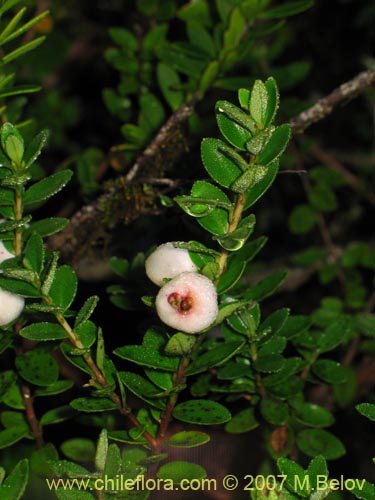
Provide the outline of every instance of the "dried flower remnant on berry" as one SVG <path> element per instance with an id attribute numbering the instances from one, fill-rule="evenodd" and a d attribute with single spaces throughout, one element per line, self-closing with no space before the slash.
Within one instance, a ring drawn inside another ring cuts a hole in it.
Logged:
<path id="1" fill-rule="evenodd" d="M 201 274 L 194 272 L 185 272 L 180 274 L 164 285 L 160 290 L 156 298 L 156 309 L 159 316 L 162 321 L 169 326 L 185 333 L 198 333 L 210 326 L 216 319 L 218 312 L 217 292 L 215 287 L 211 280 Z"/>

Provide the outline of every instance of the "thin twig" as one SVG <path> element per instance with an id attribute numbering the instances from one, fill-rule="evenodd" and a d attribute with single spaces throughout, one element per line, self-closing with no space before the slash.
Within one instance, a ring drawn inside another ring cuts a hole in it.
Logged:
<path id="1" fill-rule="evenodd" d="M 366 88 L 375 82 L 375 68 L 362 72 L 357 75 L 352 79 L 344 83 L 334 90 L 327 96 L 317 101 L 314 105 L 290 120 L 293 134 L 303 133 L 310 125 L 323 119 L 329 115 L 336 106 L 354 98 Z"/>
<path id="2" fill-rule="evenodd" d="M 31 395 L 30 388 L 26 385 L 22 385 L 21 392 L 22 390 L 22 396 L 26 411 L 26 416 L 30 426 L 31 430 L 36 442 L 38 448 L 43 448 L 44 442 L 42 432 L 38 421 L 36 417 L 33 405 L 33 401 Z"/>

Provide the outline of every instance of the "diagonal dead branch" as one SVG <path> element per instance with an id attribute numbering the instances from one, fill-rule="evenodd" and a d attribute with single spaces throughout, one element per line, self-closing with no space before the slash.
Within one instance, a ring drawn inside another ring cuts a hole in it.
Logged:
<path id="1" fill-rule="evenodd" d="M 194 112 L 197 101 L 197 97 L 182 105 L 167 121 L 161 128 L 156 136 L 146 149 L 140 154 L 127 174 L 114 180 L 95 201 L 82 207 L 71 219 L 69 226 L 62 232 L 51 238 L 49 243 L 51 248 L 60 250 L 64 261 L 74 265 L 84 256 L 90 253 L 90 249 L 96 245 L 98 241 L 109 238 L 108 231 L 121 221 L 127 225 L 139 216 L 155 211 L 155 201 L 159 195 L 159 191 L 154 186 L 150 186 L 144 181 L 149 177 L 155 178 L 164 177 L 165 170 L 176 162 L 187 149 L 186 137 L 182 130 L 187 121 Z M 321 99 L 313 106 L 290 120 L 293 133 L 297 134 L 301 133 L 312 124 L 325 118 L 336 106 L 353 98 L 375 81 L 375 68 L 361 73 L 349 81 L 341 85 L 327 96 Z M 168 165 L 163 164 L 166 155 Z"/>
<path id="2" fill-rule="evenodd" d="M 360 73 L 352 79 L 344 83 L 334 90 L 327 96 L 318 100 L 314 105 L 290 120 L 293 134 L 299 134 L 304 132 L 312 124 L 321 120 L 328 116 L 333 110 L 337 106 L 354 98 L 366 88 L 375 82 L 375 68 Z"/>

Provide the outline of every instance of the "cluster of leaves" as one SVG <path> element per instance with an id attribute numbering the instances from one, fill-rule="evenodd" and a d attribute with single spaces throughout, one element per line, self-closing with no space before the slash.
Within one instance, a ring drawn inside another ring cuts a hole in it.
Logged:
<path id="1" fill-rule="evenodd" d="M 126 123 L 120 128 L 126 143 L 119 147 L 131 159 L 131 153 L 146 145 L 164 122 L 170 111 L 175 112 L 184 102 L 200 100 L 212 87 L 232 91 L 242 86 L 250 87 L 254 79 L 240 75 L 254 72 L 253 67 L 257 58 L 256 51 L 264 37 L 279 30 L 283 26 L 285 18 L 299 13 L 311 7 L 313 1 L 307 0 L 289 2 L 270 8 L 267 1 L 255 2 L 247 0 L 218 0 L 213 7 L 205 0 L 197 2 L 191 2 L 169 11 L 169 24 L 159 21 L 164 19 L 150 8 L 146 15 L 153 15 L 155 25 L 146 31 L 144 36 L 136 36 L 131 30 L 123 28 L 111 28 L 109 34 L 118 47 L 107 49 L 106 60 L 120 72 L 120 81 L 117 90 L 107 89 L 103 93 L 108 109 L 122 121 L 131 119 L 133 123 Z M 184 27 L 178 31 L 184 35 L 170 42 L 167 36 L 175 35 L 167 32 L 173 18 Z M 291 76 L 300 69 L 290 68 L 284 72 Z M 195 120 L 190 123 L 196 128 L 198 124 Z M 138 8 L 144 16 L 144 10 L 138 4 Z M 138 109 L 138 115 L 134 118 L 134 109 Z M 134 99 L 138 99 L 138 105 L 134 105 Z"/>

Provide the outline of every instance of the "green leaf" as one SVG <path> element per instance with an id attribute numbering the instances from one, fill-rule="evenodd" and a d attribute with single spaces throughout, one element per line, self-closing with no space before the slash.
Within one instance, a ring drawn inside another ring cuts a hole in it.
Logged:
<path id="1" fill-rule="evenodd" d="M 158 98 L 152 94 L 150 93 L 141 96 L 139 101 L 141 109 L 139 117 L 139 126 L 149 134 L 152 133 L 159 128 L 165 119 L 165 114 L 164 109 Z"/>
<path id="2" fill-rule="evenodd" d="M 152 329 L 149 329 L 145 334 L 142 345 L 137 345 L 120 347 L 114 350 L 114 354 L 122 358 L 147 367 L 175 372 L 178 367 L 178 359 L 176 358 L 164 355 L 164 348 L 166 344 L 165 336 L 162 333 Z"/>
<path id="3" fill-rule="evenodd" d="M 250 116 L 229 102 L 225 101 L 217 101 L 215 109 L 216 113 L 216 118 L 218 126 L 222 134 L 230 144 L 243 151 L 246 151 L 246 144 L 252 136 L 252 130 L 255 128 Z"/>
<path id="4" fill-rule="evenodd" d="M 166 444 L 172 447 L 185 448 L 191 448 L 195 447 L 200 446 L 210 441 L 210 436 L 204 432 L 198 431 L 183 431 L 175 434 L 170 438 L 166 442 Z"/>
<path id="5" fill-rule="evenodd" d="M 200 355 L 195 359 L 191 363 L 187 369 L 186 374 L 188 376 L 203 372 L 215 366 L 223 364 L 236 354 L 243 346 L 245 342 L 237 341 L 233 341 L 231 342 L 226 342 Z"/>
<path id="6" fill-rule="evenodd" d="M 171 480 L 175 485 L 187 480 L 190 481 L 195 480 L 199 480 L 205 478 L 207 474 L 204 468 L 197 464 L 192 463 L 183 461 L 172 461 L 174 462 L 169 462 L 161 466 L 157 472 L 157 477 L 165 480 Z"/>
<path id="7" fill-rule="evenodd" d="M 373 421 L 375 421 L 375 404 L 366 403 L 362 403 L 357 405 L 356 406 L 357 411 L 366 417 Z"/>
<path id="8" fill-rule="evenodd" d="M 206 91 L 213 85 L 216 78 L 220 69 L 219 62 L 213 59 L 206 67 L 202 74 L 199 81 L 198 88 L 200 95 L 203 96 Z"/>
<path id="9" fill-rule="evenodd" d="M 41 396 L 49 396 L 63 393 L 70 389 L 74 384 L 74 382 L 70 380 L 59 380 L 45 387 L 37 389 L 34 392 L 34 397 Z"/>
<path id="10" fill-rule="evenodd" d="M 256 186 L 261 183 L 267 176 L 268 172 L 268 168 L 264 166 L 258 165 L 249 167 L 245 172 L 238 177 L 236 181 L 232 184 L 231 189 L 238 193 L 245 193 L 252 190 Z"/>
<path id="11" fill-rule="evenodd" d="M 77 279 L 76 275 L 74 271 L 71 267 L 67 265 L 63 265 L 57 269 L 51 287 L 49 291 L 49 295 L 52 299 L 55 304 L 61 306 L 62 310 L 66 311 L 74 300 L 77 290 Z"/>
<path id="12" fill-rule="evenodd" d="M 199 399 L 191 400 L 178 404 L 173 411 L 174 418 L 183 422 L 201 425 L 209 425 L 225 423 L 231 419 L 231 415 L 225 407 L 214 401 Z"/>
<path id="13" fill-rule="evenodd" d="M 178 73 L 172 68 L 166 64 L 160 62 L 157 66 L 157 76 L 160 89 L 165 99 L 172 109 L 172 111 L 176 111 L 182 103 L 184 98 L 184 94 L 181 88 L 181 82 Z"/>
<path id="14" fill-rule="evenodd" d="M 287 458 L 282 457 L 277 460 L 277 465 L 281 473 L 286 476 L 286 484 L 290 490 L 305 498 L 308 496 L 308 482 L 304 481 L 306 475 L 304 469 L 296 463 L 291 460 Z"/>
<path id="15" fill-rule="evenodd" d="M 285 150 L 288 144 L 290 137 L 291 133 L 291 129 L 289 124 L 284 124 L 277 127 L 273 132 L 270 138 L 258 156 L 257 161 L 260 165 L 267 165 L 272 162 L 278 159 L 282 154 Z"/>
<path id="16" fill-rule="evenodd" d="M 117 408 L 116 404 L 112 401 L 108 399 L 102 398 L 93 398 L 84 397 L 78 398 L 73 400 L 70 404 L 72 408 L 78 411 L 87 412 L 87 413 L 96 412 L 110 411 Z"/>
<path id="17" fill-rule="evenodd" d="M 263 383 L 264 387 L 269 388 L 273 387 L 281 383 L 286 381 L 300 369 L 302 362 L 301 358 L 293 357 L 291 358 L 287 358 L 282 366 L 280 370 L 275 373 L 263 378 Z"/>
<path id="18" fill-rule="evenodd" d="M 301 404 L 295 405 L 294 410 L 294 415 L 298 421 L 302 422 L 302 423 L 311 427 L 318 427 L 316 428 L 327 427 L 333 425 L 334 421 L 334 417 L 329 411 L 322 407 L 318 405 L 313 403 L 308 403 L 306 402 Z"/>
<path id="19" fill-rule="evenodd" d="M 24 201 L 24 209 L 29 210 L 35 208 L 40 204 L 59 192 L 69 181 L 73 174 L 72 170 L 62 170 L 32 185 L 25 193 L 23 201 Z"/>
<path id="20" fill-rule="evenodd" d="M 55 408 L 48 411 L 41 417 L 40 421 L 40 425 L 42 426 L 55 424 L 63 422 L 77 415 L 77 411 L 70 406 L 63 406 Z"/>
<path id="21" fill-rule="evenodd" d="M 195 46 L 199 49 L 207 54 L 211 58 L 215 58 L 216 50 L 214 42 L 208 31 L 204 26 L 200 20 L 191 20 L 187 22 L 187 31 L 189 38 L 191 44 Z"/>
<path id="22" fill-rule="evenodd" d="M 237 251 L 241 249 L 249 237 L 252 233 L 254 229 L 256 220 L 254 215 L 250 214 L 249 216 L 242 220 L 239 226 L 233 231 L 222 236 L 216 236 L 215 238 L 225 250 L 232 251 Z"/>
<path id="23" fill-rule="evenodd" d="M 265 112 L 265 127 L 267 127 L 272 123 L 274 119 L 279 106 L 279 94 L 276 81 L 272 76 L 266 80 L 265 85 L 267 92 L 268 99 L 267 100 L 267 104 Z"/>
<path id="24" fill-rule="evenodd" d="M 244 210 L 248 209 L 251 206 L 268 190 L 273 183 L 276 177 L 278 170 L 278 161 L 267 166 L 266 170 L 261 169 L 260 172 L 263 174 L 257 178 L 257 182 L 251 186 L 250 190 L 246 194 L 245 202 L 244 206 Z M 254 168 L 260 168 L 259 166 Z"/>
<path id="25" fill-rule="evenodd" d="M 244 296 L 247 300 L 251 300 L 260 301 L 269 296 L 273 294 L 277 289 L 285 280 L 287 276 L 287 271 L 277 271 L 250 288 L 245 294 Z"/>
<path id="26" fill-rule="evenodd" d="M 44 260 L 44 256 L 45 252 L 42 237 L 34 231 L 28 240 L 25 251 L 25 255 L 23 261 L 26 268 L 32 270 L 38 275 L 42 272 Z"/>
<path id="27" fill-rule="evenodd" d="M 221 294 L 225 293 L 235 286 L 242 276 L 245 270 L 246 266 L 246 262 L 238 263 L 231 266 L 226 272 L 221 275 L 217 288 L 217 294 Z"/>
<path id="28" fill-rule="evenodd" d="M 1 129 L 1 144 L 3 149 L 9 158 L 17 165 L 21 164 L 24 151 L 24 142 L 23 138 L 17 129 L 17 128 L 8 122 L 6 122 Z"/>
<path id="29" fill-rule="evenodd" d="M 20 374 L 26 381 L 39 386 L 46 386 L 57 381 L 59 375 L 59 371 L 57 363 L 51 355 L 42 348 L 37 347 L 17 357 L 15 362 Z"/>
<path id="30" fill-rule="evenodd" d="M 285 362 L 285 360 L 282 355 L 277 353 L 272 354 L 268 354 L 263 356 L 259 356 L 254 363 L 254 368 L 258 371 L 262 372 L 267 373 L 277 372 L 282 369 Z"/>
<path id="31" fill-rule="evenodd" d="M 328 186 L 322 182 L 318 182 L 309 190 L 308 194 L 308 198 L 311 205 L 315 210 L 326 213 L 334 211 L 337 207 L 337 202 L 335 194 L 333 190 Z"/>
<path id="32" fill-rule="evenodd" d="M 306 474 L 309 478 L 310 487 L 312 491 L 316 490 L 318 483 L 318 476 L 323 476 L 328 477 L 328 472 L 327 465 L 326 461 L 323 456 L 319 455 L 312 459 L 306 471 Z"/>
<path id="33" fill-rule="evenodd" d="M 355 479 L 350 485 L 354 483 L 354 488 L 350 490 L 355 496 L 357 499 L 364 500 L 372 500 L 375 496 L 375 485 L 364 480 Z"/>
<path id="34" fill-rule="evenodd" d="M 29 52 L 37 47 L 44 41 L 46 37 L 45 36 L 41 36 L 39 37 L 34 39 L 29 42 L 22 45 L 21 46 L 2 57 L 1 60 L 4 64 L 8 64 L 8 63 L 25 54 Z"/>
<path id="35" fill-rule="evenodd" d="M 5 44 L 24 33 L 48 15 L 49 15 L 49 11 L 44 11 L 30 20 L 19 28 L 15 30 L 14 29 L 20 18 L 14 23 L 10 22 L 0 35 L 1 39 L 1 45 Z M 18 15 L 22 15 L 22 8 Z M 17 14 L 16 14 L 12 21 L 16 18 Z M 10 25 L 11 23 L 11 29 L 9 29 Z"/>
<path id="36" fill-rule="evenodd" d="M 87 320 L 89 319 L 93 312 L 99 300 L 99 296 L 92 296 L 87 299 L 82 307 L 79 311 L 75 319 L 74 325 L 74 329 L 78 327 Z"/>
<path id="37" fill-rule="evenodd" d="M 36 136 L 35 136 L 27 148 L 24 154 L 23 159 L 24 164 L 26 169 L 33 164 L 40 154 L 43 148 L 46 143 L 49 136 L 49 130 L 43 130 Z"/>
<path id="38" fill-rule="evenodd" d="M 340 317 L 331 323 L 321 334 L 318 341 L 317 345 L 319 348 L 320 352 L 328 352 L 347 340 L 347 336 L 351 329 L 350 322 L 347 317 Z"/>
<path id="39" fill-rule="evenodd" d="M 149 404 L 159 409 L 164 410 L 165 408 L 165 403 L 160 399 L 156 399 L 160 392 L 156 386 L 141 376 L 137 374 L 129 372 L 119 372 L 119 376 L 123 384 L 132 392 L 141 399 L 145 401 Z M 177 361 L 177 358 L 170 358 L 176 361 Z"/>
<path id="40" fill-rule="evenodd" d="M 266 121 L 268 101 L 268 94 L 267 89 L 264 83 L 260 80 L 256 80 L 251 91 L 250 102 L 249 108 L 251 116 L 257 124 L 260 129 L 264 128 Z"/>
<path id="41" fill-rule="evenodd" d="M 259 426 L 259 422 L 257 421 L 255 417 L 253 408 L 247 408 L 234 415 L 232 418 L 225 426 L 225 431 L 234 434 L 241 434 L 252 430 Z"/>
<path id="42" fill-rule="evenodd" d="M 196 338 L 189 334 L 185 334 L 181 332 L 178 332 L 171 337 L 168 341 L 165 347 L 165 353 L 171 356 L 183 356 L 191 352 L 192 349 L 196 342 Z"/>
<path id="43" fill-rule="evenodd" d="M 25 229 L 24 233 L 24 237 L 27 238 L 33 231 L 38 233 L 42 238 L 46 237 L 61 231 L 69 224 L 69 219 L 63 218 L 54 217 L 52 218 L 48 218 L 37 221 L 30 224 L 30 227 Z"/>
<path id="44" fill-rule="evenodd" d="M 324 456 L 328 460 L 334 460 L 339 458 L 345 454 L 345 448 L 341 441 L 329 432 L 321 429 L 306 429 L 298 433 L 296 440 L 298 448 L 307 455 L 313 457 L 320 455 Z"/>
<path id="45" fill-rule="evenodd" d="M 311 325 L 311 321 L 309 317 L 300 315 L 294 315 L 288 317 L 284 325 L 283 325 L 278 333 L 281 336 L 287 339 L 290 339 L 295 337 L 306 331 Z"/>
<path id="46" fill-rule="evenodd" d="M 0 431 L 0 450 L 11 446 L 19 441 L 25 437 L 29 434 L 29 429 L 26 427 L 11 427 L 4 430 Z"/>
<path id="47" fill-rule="evenodd" d="M 138 42 L 136 36 L 130 31 L 126 29 L 122 28 L 110 28 L 108 31 L 111 38 L 115 43 L 119 45 L 123 48 L 133 52 L 137 51 L 138 47 Z"/>
<path id="48" fill-rule="evenodd" d="M 286 423 L 289 417 L 288 407 L 282 401 L 263 398 L 261 401 L 260 408 L 261 413 L 264 419 L 271 424 L 276 425 L 282 425 Z"/>
<path id="49" fill-rule="evenodd" d="M 313 209 L 308 205 L 297 205 L 292 211 L 289 217 L 289 221 L 288 221 L 290 232 L 297 234 L 305 234 L 309 232 L 315 225 L 317 221 L 316 215 Z"/>
<path id="50" fill-rule="evenodd" d="M 263 247 L 268 239 L 265 236 L 257 238 L 257 239 L 245 244 L 242 248 L 229 256 L 230 265 L 245 262 L 247 263 L 251 261 Z"/>
<path id="51" fill-rule="evenodd" d="M 72 438 L 65 441 L 61 444 L 61 450 L 65 456 L 72 460 L 79 462 L 90 462 L 94 459 L 95 455 L 95 446 L 92 440 L 85 438 Z"/>
<path id="52" fill-rule="evenodd" d="M 18 462 L 14 468 L 5 480 L 0 487 L 0 496 L 2 500 L 19 500 L 23 495 L 25 491 L 28 481 L 29 473 L 29 464 L 28 459 L 25 458 Z"/>
<path id="53" fill-rule="evenodd" d="M 67 334 L 63 327 L 58 324 L 54 323 L 44 322 L 39 323 L 35 323 L 27 326 L 21 329 L 20 334 L 21 336 L 30 340 L 39 341 L 49 341 L 67 338 Z"/>
<path id="54" fill-rule="evenodd" d="M 322 359 L 315 362 L 312 367 L 313 373 L 326 382 L 331 383 L 341 383 L 346 381 L 347 375 L 346 369 L 338 362 L 331 360 L 326 359 Z"/>
<path id="55" fill-rule="evenodd" d="M 314 0 L 297 0 L 283 3 L 282 5 L 271 8 L 261 13 L 261 17 L 264 17 L 270 19 L 275 19 L 287 17 L 295 15 L 300 13 L 310 8 L 314 5 Z"/>
<path id="56" fill-rule="evenodd" d="M 212 234 L 217 235 L 225 234 L 227 232 L 229 224 L 228 219 L 228 209 L 216 207 L 209 213 L 199 218 L 198 222 L 201 226 Z M 198 198 L 210 199 L 227 204 L 229 208 L 232 204 L 226 194 L 217 187 L 212 184 L 205 181 L 198 181 L 194 183 L 191 192 L 191 197 Z"/>
<path id="57" fill-rule="evenodd" d="M 162 62 L 172 67 L 183 74 L 197 78 L 202 74 L 206 66 L 207 60 L 207 56 L 197 49 L 190 45 L 188 46 L 179 45 L 178 43 L 173 44 L 164 44 L 159 48 L 158 54 Z"/>
<path id="58" fill-rule="evenodd" d="M 290 309 L 286 308 L 282 308 L 273 312 L 267 318 L 259 327 L 257 336 L 258 336 L 260 341 L 263 342 L 273 336 L 277 334 L 282 328 L 285 324 L 289 316 Z M 280 337 L 284 337 L 281 334 Z"/>
<path id="59" fill-rule="evenodd" d="M 250 97 L 251 93 L 249 89 L 245 88 L 240 88 L 238 91 L 238 99 L 241 106 L 241 107 L 247 111 L 249 110 Z"/>
<path id="60" fill-rule="evenodd" d="M 10 9 L 18 3 L 21 1 L 19 0 L 6 0 L 2 2 L 1 1 L 0 12 L 1 17 L 6 11 Z"/>
<path id="61" fill-rule="evenodd" d="M 222 141 L 218 139 L 210 138 L 204 138 L 201 144 L 201 155 L 204 166 L 210 176 L 219 184 L 224 187 L 230 187 L 240 175 L 243 169 L 247 168 L 246 162 L 233 150 Z"/>

